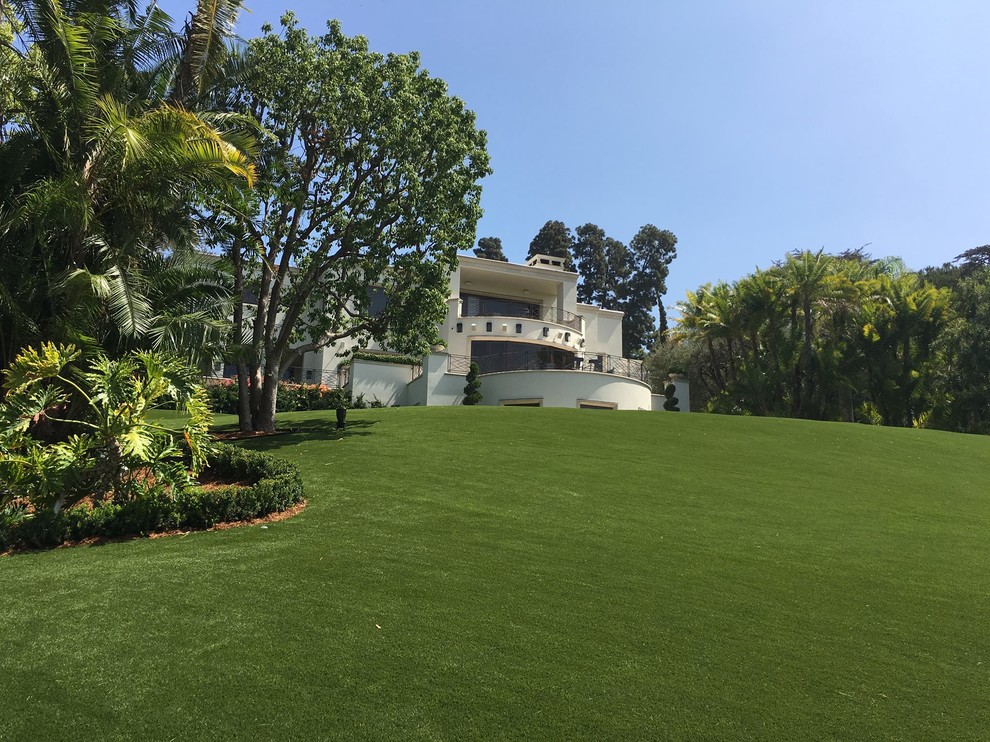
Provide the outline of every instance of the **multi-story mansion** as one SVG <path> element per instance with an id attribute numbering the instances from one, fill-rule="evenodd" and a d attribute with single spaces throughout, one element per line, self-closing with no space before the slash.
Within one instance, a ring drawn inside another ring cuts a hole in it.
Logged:
<path id="1" fill-rule="evenodd" d="M 389 405 L 457 405 L 463 401 L 465 381 L 472 360 L 478 364 L 481 376 L 482 404 L 637 410 L 661 410 L 664 396 L 652 395 L 649 381 L 640 362 L 622 357 L 622 313 L 577 302 L 577 274 L 564 269 L 560 258 L 536 255 L 525 265 L 461 256 L 458 268 L 451 274 L 447 316 L 440 333 L 446 344 L 435 348 L 419 365 L 405 365 L 383 360 L 371 360 L 367 353 L 346 362 L 347 346 L 333 346 L 305 355 L 297 375 L 300 381 L 336 378 L 354 394 Z M 681 410 L 688 410 L 687 381 L 675 381 Z"/>

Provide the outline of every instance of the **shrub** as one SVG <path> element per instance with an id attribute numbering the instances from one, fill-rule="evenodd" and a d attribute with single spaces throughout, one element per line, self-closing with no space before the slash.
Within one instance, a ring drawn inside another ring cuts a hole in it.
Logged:
<path id="1" fill-rule="evenodd" d="M 209 400 L 210 408 L 214 413 L 237 414 L 238 410 L 238 387 L 235 379 L 210 379 L 205 386 Z"/>
<path id="2" fill-rule="evenodd" d="M 390 363 L 404 365 L 417 366 L 421 364 L 421 359 L 413 356 L 400 355 L 385 353 L 378 353 L 362 351 L 355 351 L 348 360 L 340 365 L 346 365 L 352 360 L 364 360 L 385 363 Z"/>
<path id="3" fill-rule="evenodd" d="M 481 383 L 479 377 L 479 368 L 476 362 L 471 362 L 466 379 L 466 384 L 464 388 L 464 395 L 463 405 L 476 405 L 484 398 L 480 392 Z"/>
<path id="4" fill-rule="evenodd" d="M 676 391 L 676 386 L 672 383 L 665 385 L 664 394 L 666 398 L 663 404 L 663 409 L 667 411 L 680 411 L 678 406 L 679 400 L 675 395 Z"/>
<path id="5" fill-rule="evenodd" d="M 154 487 L 142 497 L 124 502 L 102 502 L 91 508 L 80 506 L 60 511 L 45 510 L 31 514 L 21 505 L 12 505 L 0 510 L 0 551 L 15 548 L 50 548 L 67 541 L 75 541 L 93 537 L 123 537 L 186 528 L 209 528 L 219 523 L 246 520 L 283 511 L 302 501 L 302 481 L 298 469 L 290 463 L 267 454 L 219 444 L 211 454 L 204 474 L 211 474 L 223 479 L 250 483 L 206 487 L 197 485 L 171 491 L 160 485 Z"/>
<path id="6" fill-rule="evenodd" d="M 283 381 L 279 385 L 279 390 L 276 405 L 276 412 L 287 412 L 321 410 L 327 410 L 350 406 L 349 394 L 345 389 L 331 387 L 321 384 L 301 384 Z M 238 414 L 238 389 L 236 380 L 225 379 L 212 382 L 206 387 L 211 408 L 215 413 Z"/>
<path id="7" fill-rule="evenodd" d="M 97 500 L 111 497 L 118 503 L 142 496 L 154 483 L 179 487 L 189 482 L 186 468 L 177 463 L 185 455 L 195 473 L 204 466 L 209 450 L 208 428 L 212 420 L 205 390 L 197 382 L 197 373 L 178 359 L 149 352 L 135 352 L 115 361 L 101 356 L 83 365 L 76 363 L 81 354 L 74 347 L 44 343 L 39 349 L 29 348 L 21 352 L 6 371 L 6 397 L 0 409 L 0 504 L 25 499 L 36 513 L 48 509 L 56 512 L 87 497 Z M 185 409 L 189 416 L 180 436 L 147 420 L 148 411 L 164 404 Z"/>

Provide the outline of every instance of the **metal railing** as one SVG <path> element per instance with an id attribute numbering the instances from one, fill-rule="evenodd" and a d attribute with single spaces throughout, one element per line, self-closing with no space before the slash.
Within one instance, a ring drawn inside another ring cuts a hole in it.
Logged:
<path id="1" fill-rule="evenodd" d="M 448 355 L 448 372 L 455 374 L 467 374 L 472 360 L 478 364 L 480 375 L 512 371 L 541 370 L 562 370 L 606 373 L 639 380 L 649 383 L 649 376 L 641 361 L 600 353 L 581 352 L 577 353 L 548 347 L 547 351 L 524 351 L 475 357 Z"/>
<path id="2" fill-rule="evenodd" d="M 507 317 L 529 319 L 562 325 L 579 332 L 581 328 L 582 315 L 578 315 L 562 309 L 538 305 L 505 306 L 501 311 L 471 310 L 465 306 L 462 311 L 461 317 Z"/>
<path id="3" fill-rule="evenodd" d="M 471 360 L 470 356 L 456 355 L 448 355 L 447 368 L 447 372 L 454 374 L 462 374 L 466 375 L 469 371 Z"/>

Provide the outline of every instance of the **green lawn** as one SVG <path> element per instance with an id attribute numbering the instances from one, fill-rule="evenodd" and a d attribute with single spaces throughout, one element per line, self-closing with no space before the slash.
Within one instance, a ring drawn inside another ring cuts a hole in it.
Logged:
<path id="1" fill-rule="evenodd" d="M 300 431 L 247 444 L 288 457 L 303 469 L 310 506 L 296 518 L 272 525 L 0 558 L 0 739 L 230 738 L 465 739 L 986 739 L 990 729 L 990 493 L 987 486 L 988 438 L 933 432 L 769 419 L 514 408 L 403 408 L 351 411 L 346 437 L 334 436 L 331 412 L 280 416 Z"/>

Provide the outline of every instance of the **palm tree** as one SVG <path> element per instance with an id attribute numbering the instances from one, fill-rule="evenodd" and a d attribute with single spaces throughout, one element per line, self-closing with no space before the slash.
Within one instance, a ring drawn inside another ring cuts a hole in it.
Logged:
<path id="1" fill-rule="evenodd" d="M 78 339 L 78 302 L 104 302 L 117 334 L 129 338 L 143 337 L 153 326 L 146 270 L 164 254 L 188 251 L 197 243 L 197 207 L 223 197 L 254 179 L 252 135 L 240 117 L 196 112 L 174 102 L 180 71 L 192 67 L 200 77 L 207 66 L 192 59 L 193 40 L 202 29 L 203 22 L 192 23 L 185 39 L 171 30 L 171 19 L 155 6 L 138 16 L 132 4 L 118 0 L 15 0 L 0 6 L 2 16 L 17 32 L 7 48 L 29 93 L 1 117 L 8 122 L 0 147 L 0 161 L 16 163 L 0 182 L 0 257 L 4 285 L 17 301 L 0 301 L 0 319 L 13 321 L 18 338 L 2 347 L 4 366 L 29 335 Z M 37 326 L 17 321 L 10 304 L 30 307 Z"/>

